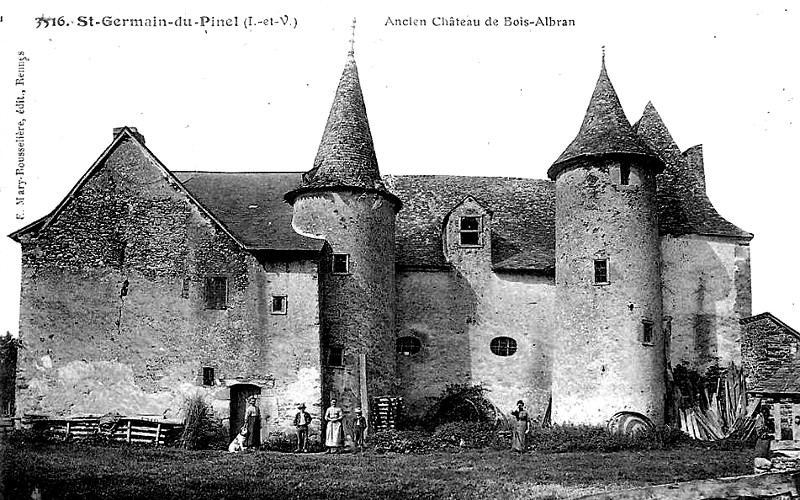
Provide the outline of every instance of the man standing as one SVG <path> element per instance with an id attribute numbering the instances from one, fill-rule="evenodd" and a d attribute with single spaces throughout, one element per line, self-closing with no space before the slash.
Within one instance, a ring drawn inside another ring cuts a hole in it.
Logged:
<path id="1" fill-rule="evenodd" d="M 297 435 L 297 447 L 295 452 L 308 452 L 308 444 L 309 426 L 312 420 L 310 414 L 306 412 L 304 402 L 297 405 L 298 410 L 294 418 L 294 426 L 296 427 Z"/>
<path id="2" fill-rule="evenodd" d="M 247 432 L 244 447 L 249 450 L 254 450 L 260 448 L 261 426 L 260 410 L 256 404 L 257 400 L 256 396 L 250 396 L 248 399 L 248 405 L 245 414 L 245 424 Z"/>

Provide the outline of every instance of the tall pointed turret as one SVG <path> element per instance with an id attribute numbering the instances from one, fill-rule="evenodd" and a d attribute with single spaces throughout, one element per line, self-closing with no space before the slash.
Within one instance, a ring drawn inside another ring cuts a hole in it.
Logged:
<path id="1" fill-rule="evenodd" d="M 381 178 L 353 50 L 351 46 L 345 66 L 339 82 L 313 166 L 303 177 L 303 184 L 297 189 L 286 194 L 286 200 L 291 203 L 297 195 L 303 192 L 323 188 L 352 188 L 378 191 L 392 198 L 400 209 L 400 201 L 386 189 Z"/>
<path id="2" fill-rule="evenodd" d="M 656 195 L 656 174 L 664 169 L 661 160 L 635 132 L 626 118 L 603 64 L 579 134 L 547 172 L 555 182 L 556 202 L 556 310 L 552 392 L 552 417 L 554 422 L 602 425 L 619 412 L 634 412 L 661 424 L 664 418 L 664 337 L 662 327 L 662 301 Z"/>
<path id="3" fill-rule="evenodd" d="M 548 175 L 553 181 L 560 171 L 572 162 L 581 157 L 611 155 L 615 154 L 638 155 L 657 160 L 657 156 L 634 131 L 625 115 L 616 92 L 609 78 L 605 64 L 605 57 L 603 56 L 601 71 L 580 129 L 576 137 L 548 170 Z M 654 164 L 659 172 L 664 167 L 656 161 Z"/>
<path id="4" fill-rule="evenodd" d="M 357 407 L 368 408 L 373 396 L 393 393 L 395 377 L 395 229 L 396 215 L 401 206 L 400 200 L 386 189 L 381 179 L 352 47 L 334 98 L 312 170 L 305 173 L 301 186 L 285 195 L 285 199 L 293 205 L 293 226 L 299 234 L 327 240 L 331 254 L 321 266 L 319 276 L 321 292 L 320 309 L 322 336 L 322 400 L 325 405 L 334 397 L 347 412 Z"/>

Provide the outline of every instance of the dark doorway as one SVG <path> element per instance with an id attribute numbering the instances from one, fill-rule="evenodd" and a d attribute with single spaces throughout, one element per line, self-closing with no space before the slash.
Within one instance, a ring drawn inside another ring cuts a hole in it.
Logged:
<path id="1" fill-rule="evenodd" d="M 230 438 L 233 439 L 240 430 L 244 424 L 244 417 L 247 405 L 247 399 L 251 396 L 259 396 L 261 391 L 260 387 L 250 384 L 238 384 L 230 388 Z"/>

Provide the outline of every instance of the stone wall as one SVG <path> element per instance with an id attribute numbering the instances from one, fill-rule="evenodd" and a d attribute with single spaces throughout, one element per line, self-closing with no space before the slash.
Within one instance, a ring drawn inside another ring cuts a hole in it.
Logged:
<path id="1" fill-rule="evenodd" d="M 786 393 L 793 394 L 796 399 L 800 394 L 800 383 L 796 377 L 800 370 L 800 335 L 767 312 L 742 321 L 745 330 L 742 341 L 742 351 L 743 365 L 748 376 L 747 383 L 749 392 L 757 392 L 761 394 Z M 773 402 L 772 398 L 766 398 L 764 402 Z"/>
<path id="2" fill-rule="evenodd" d="M 617 160 L 606 158 L 595 162 L 585 161 L 560 173 L 556 181 L 556 330 L 553 363 L 553 421 L 603 425 L 617 411 L 641 412 L 657 423 L 663 422 L 665 385 L 660 264 L 655 199 L 655 180 L 653 172 L 634 163 L 626 165 L 630 170 L 629 183 L 621 186 L 619 173 L 622 166 Z M 608 278 L 606 283 L 594 283 L 595 260 L 607 259 Z M 648 343 L 643 337 L 645 323 L 652 325 L 652 337 Z"/>
<path id="3" fill-rule="evenodd" d="M 398 276 L 398 337 L 413 336 L 421 341 L 421 352 L 406 355 L 398 353 L 397 369 L 407 410 L 411 416 L 422 416 L 449 384 L 481 384 L 489 390 L 487 396 L 501 411 L 508 413 L 519 399 L 525 400 L 531 414 L 540 420 L 546 411 L 550 393 L 552 314 L 554 291 L 551 278 L 524 274 L 493 273 L 487 268 L 483 283 L 471 281 L 459 271 L 399 271 Z M 499 336 L 511 337 L 517 344 L 517 351 L 511 356 L 497 356 L 489 349 L 492 339 Z"/>
<path id="4" fill-rule="evenodd" d="M 661 239 L 664 316 L 670 318 L 671 330 L 668 353 L 671 365 L 675 367 L 682 364 L 702 374 L 711 366 L 725 366 L 732 362 L 741 365 L 741 328 L 739 320 L 751 314 L 750 257 L 749 246 L 728 238 L 694 235 L 676 237 L 667 235 Z"/>
<path id="5" fill-rule="evenodd" d="M 298 392 L 311 399 L 318 382 L 318 357 L 307 348 L 312 339 L 318 342 L 318 301 L 303 297 L 316 282 L 312 264 L 304 263 L 296 284 L 281 286 L 299 295 L 297 324 L 279 326 L 269 312 L 272 282 L 257 258 L 240 248 L 234 240 L 189 199 L 151 155 L 135 141 L 125 138 L 104 160 L 52 221 L 36 234 L 23 235 L 22 284 L 20 334 L 27 347 L 20 356 L 17 412 L 56 415 L 115 412 L 179 417 L 184 396 L 201 393 L 224 422 L 230 413 L 229 387 L 247 383 L 262 388 L 261 405 L 265 423 L 281 421 L 294 397 L 272 401 L 266 389 L 297 383 L 303 389 Z M 221 309 L 206 308 L 206 277 L 227 278 L 226 305 Z M 294 329 L 302 346 L 295 355 L 278 357 L 271 351 L 273 334 L 285 337 Z M 213 369 L 211 385 L 203 385 L 203 367 Z M 263 425 L 265 438 L 270 426 Z"/>

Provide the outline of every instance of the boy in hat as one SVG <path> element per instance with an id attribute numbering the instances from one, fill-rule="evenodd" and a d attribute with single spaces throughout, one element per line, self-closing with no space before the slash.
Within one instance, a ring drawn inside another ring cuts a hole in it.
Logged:
<path id="1" fill-rule="evenodd" d="M 363 451 L 364 445 L 364 432 L 366 428 L 367 423 L 365 418 L 363 417 L 361 408 L 355 408 L 355 415 L 353 423 L 353 441 L 354 445 L 361 451 Z"/>
<path id="2" fill-rule="evenodd" d="M 304 402 L 297 405 L 298 411 L 295 416 L 294 421 L 294 425 L 297 431 L 297 448 L 294 452 L 308 452 L 308 440 L 309 426 L 312 420 L 310 414 L 306 412 Z"/>

